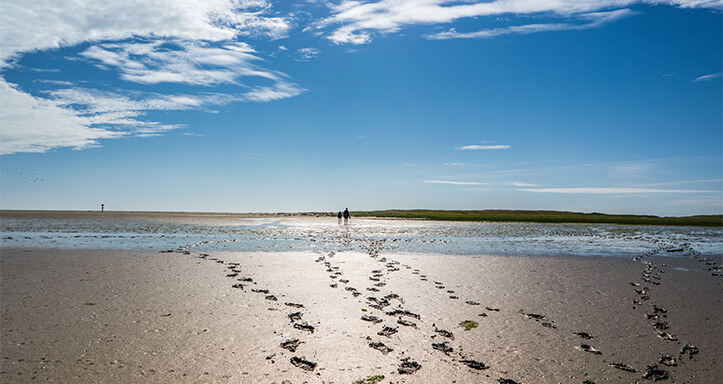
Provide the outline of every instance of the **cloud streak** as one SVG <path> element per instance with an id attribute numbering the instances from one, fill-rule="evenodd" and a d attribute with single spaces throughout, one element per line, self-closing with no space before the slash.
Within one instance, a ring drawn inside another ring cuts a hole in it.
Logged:
<path id="1" fill-rule="evenodd" d="M 528 24 L 501 28 L 486 29 L 474 32 L 468 32 L 464 33 L 458 32 L 453 28 L 448 31 L 427 35 L 426 38 L 434 40 L 440 40 L 464 38 L 492 38 L 505 35 L 518 34 L 522 35 L 543 32 L 574 30 L 582 30 L 596 28 L 601 26 L 635 14 L 637 13 L 627 9 L 622 9 L 608 12 L 599 12 L 582 14 L 577 17 L 584 21 L 590 21 L 582 24 L 566 23 Z"/>
<path id="2" fill-rule="evenodd" d="M 112 67 L 120 71 L 120 79 L 141 84 L 178 83 L 208 86 L 218 84 L 230 84 L 237 83 L 238 79 L 244 76 L 253 76 L 277 81 L 279 76 L 269 71 L 260 69 L 252 63 L 261 59 L 253 55 L 254 51 L 245 43 L 230 43 L 218 46 L 202 41 L 177 40 L 173 41 L 156 40 L 149 42 L 130 42 L 101 44 L 89 48 L 80 55 L 98 64 L 101 68 Z"/>
<path id="3" fill-rule="evenodd" d="M 467 146 L 462 146 L 455 148 L 458 150 L 503 150 L 513 148 L 509 145 L 465 145 Z"/>
<path id="4" fill-rule="evenodd" d="M 454 181 L 432 180 L 424 180 L 423 183 L 432 184 L 438 184 L 459 185 L 489 185 L 486 183 L 474 182 Z"/>
<path id="5" fill-rule="evenodd" d="M 716 73 L 700 76 L 693 80 L 693 82 L 706 82 L 722 77 L 723 73 L 718 72 L 720 73 Z"/>
<path id="6" fill-rule="evenodd" d="M 574 188 L 534 188 L 516 189 L 519 191 L 541 193 L 577 194 L 608 195 L 644 194 L 679 194 L 702 193 L 717 193 L 717 191 L 707 190 L 693 190 L 671 189 L 639 188 L 598 187 L 576 187 Z"/>
<path id="7" fill-rule="evenodd" d="M 633 13 L 625 8 L 635 4 L 665 4 L 685 8 L 708 8 L 719 9 L 723 8 L 720 2 L 715 0 L 539 0 L 535 1 L 523 0 L 470 0 L 464 1 L 442 0 L 383 0 L 375 1 L 353 0 L 343 0 L 340 4 L 328 4 L 332 15 L 316 23 L 313 28 L 320 30 L 335 28 L 332 32 L 327 33 L 327 38 L 336 44 L 366 44 L 372 41 L 373 34 L 385 34 L 397 32 L 407 26 L 449 24 L 459 20 L 507 15 L 526 16 L 543 16 L 563 20 L 559 22 L 544 24 L 534 24 L 470 32 L 459 32 L 452 30 L 427 36 L 434 39 L 495 37 L 506 34 L 519 34 L 558 30 L 595 28 Z M 589 21 L 582 24 L 573 24 L 568 20 Z"/>

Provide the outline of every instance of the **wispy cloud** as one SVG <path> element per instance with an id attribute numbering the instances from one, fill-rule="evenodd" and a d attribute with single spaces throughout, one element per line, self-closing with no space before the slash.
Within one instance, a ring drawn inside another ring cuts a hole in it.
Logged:
<path id="1" fill-rule="evenodd" d="M 19 6 L 11 1 L 0 2 L 0 34 L 3 38 L 3 43 L 0 47 L 0 61 L 5 61 L 20 53 L 72 45 L 92 41 L 120 40 L 138 36 L 172 37 L 191 40 L 219 41 L 230 40 L 239 36 L 254 36 L 275 39 L 285 36 L 291 26 L 290 19 L 274 15 L 270 2 L 263 0 L 210 0 L 206 1 L 186 0 L 124 1 L 101 2 L 93 0 L 62 1 L 46 0 L 36 0 Z"/>
<path id="2" fill-rule="evenodd" d="M 489 185 L 486 183 L 475 182 L 455 181 L 432 180 L 424 180 L 423 183 L 432 184 L 439 184 L 460 185 Z"/>
<path id="3" fill-rule="evenodd" d="M 102 68 L 117 71 L 121 80 L 146 85 L 174 83 L 196 86 L 234 85 L 243 88 L 238 93 L 221 97 L 173 95 L 131 95 L 126 91 L 103 92 L 98 90 L 78 89 L 70 82 L 56 80 L 39 83 L 66 89 L 30 94 L 0 77 L 3 129 L 0 133 L 0 154 L 23 152 L 41 152 L 60 147 L 79 149 L 100 145 L 100 140 L 130 136 L 143 137 L 154 136 L 180 126 L 146 120 L 145 111 L 198 109 L 233 101 L 266 102 L 296 96 L 305 91 L 282 73 L 262 67 L 263 60 L 249 45 L 238 40 L 246 38 L 275 40 L 286 36 L 291 26 L 291 17 L 277 15 L 268 0 L 169 0 L 100 2 L 91 0 L 65 1 L 38 0 L 20 6 L 11 1 L 0 2 L 0 69 L 12 67 L 24 53 L 91 43 L 79 56 Z M 58 71 L 47 67 L 44 71 Z"/>
<path id="4" fill-rule="evenodd" d="M 219 46 L 207 42 L 180 40 L 170 41 L 156 40 L 149 42 L 136 42 L 108 43 L 92 46 L 80 55 L 95 61 L 102 67 L 113 67 L 120 71 L 122 80 L 144 84 L 173 83 L 182 83 L 192 85 L 238 84 L 241 77 L 257 77 L 274 81 L 281 81 L 281 75 L 257 66 L 253 63 L 260 60 L 250 46 L 244 43 L 229 43 Z"/>
<path id="5" fill-rule="evenodd" d="M 310 47 L 306 47 L 308 48 L 302 48 L 297 50 L 297 54 L 298 56 L 297 60 L 302 61 L 307 61 L 312 59 L 318 56 L 320 52 L 320 50 L 316 48 Z"/>
<path id="6" fill-rule="evenodd" d="M 501 150 L 513 148 L 509 145 L 465 145 L 467 146 L 462 146 L 455 148 L 458 150 Z"/>
<path id="7" fill-rule="evenodd" d="M 267 102 L 289 98 L 299 95 L 307 91 L 294 83 L 279 82 L 271 86 L 259 86 L 250 91 L 243 94 L 245 100 L 261 102 Z"/>
<path id="8" fill-rule="evenodd" d="M 67 81 L 55 80 L 41 79 L 37 79 L 33 81 L 33 82 L 37 83 L 55 85 L 55 86 L 70 87 L 74 86 L 75 84 L 71 82 Z"/>
<path id="9" fill-rule="evenodd" d="M 450 167 L 468 168 L 471 167 L 489 167 L 489 165 L 485 164 L 476 163 L 472 163 L 452 162 L 447 162 L 442 164 L 445 166 Z"/>
<path id="10" fill-rule="evenodd" d="M 693 82 L 705 82 L 713 80 L 717 78 L 720 78 L 723 74 L 723 73 L 718 72 L 720 73 L 707 74 L 707 75 L 700 76 L 693 80 Z"/>
<path id="11" fill-rule="evenodd" d="M 485 29 L 473 32 L 458 32 L 453 28 L 448 31 L 427 35 L 427 39 L 439 40 L 463 38 L 492 38 L 505 35 L 516 34 L 527 34 L 543 32 L 592 29 L 618 20 L 636 14 L 636 12 L 626 9 L 614 10 L 616 11 L 587 13 L 576 16 L 582 23 L 544 23 L 510 26 L 502 28 Z"/>
<path id="12" fill-rule="evenodd" d="M 9 83 L 0 80 L 0 119 L 3 123 L 3 129 L 0 129 L 0 155 L 4 155 L 19 152 L 30 152 L 41 153 L 57 147 L 69 147 L 75 149 L 82 149 L 97 146 L 100 139 L 109 139 L 127 136 L 125 132 L 116 131 L 105 127 L 93 127 L 89 117 L 81 116 L 69 109 L 63 108 L 57 101 L 34 97 L 26 93 L 19 91 Z"/>
<path id="13" fill-rule="evenodd" d="M 513 181 L 514 182 L 503 183 L 503 185 L 506 185 L 518 187 L 535 187 L 539 185 L 525 182 Z"/>
<path id="14" fill-rule="evenodd" d="M 703 179 L 699 180 L 692 180 L 674 181 L 659 183 L 652 184 L 648 184 L 648 186 L 654 186 L 671 185 L 694 184 L 716 183 L 719 184 L 723 183 L 723 179 Z"/>
<path id="15" fill-rule="evenodd" d="M 376 1 L 354 0 L 343 0 L 340 4 L 329 3 L 328 6 L 333 15 L 314 24 L 314 29 L 323 30 L 334 25 L 334 30 L 327 34 L 327 38 L 337 44 L 366 44 L 372 41 L 373 33 L 385 34 L 397 32 L 407 26 L 450 24 L 462 19 L 497 17 L 502 15 L 535 16 L 541 15 L 550 18 L 556 18 L 561 21 L 545 24 L 534 24 L 462 33 L 453 30 L 427 36 L 435 39 L 492 37 L 508 34 L 532 33 L 545 31 L 595 28 L 626 16 L 632 15 L 632 11 L 620 8 L 639 3 L 667 4 L 687 8 L 723 8 L 719 0 L 588 0 L 576 1 L 542 0 L 533 1 L 519 0 L 467 0 L 461 1 L 439 0 L 384 0 Z"/>
<path id="16" fill-rule="evenodd" d="M 717 191 L 707 190 L 693 190 L 671 189 L 639 188 L 600 187 L 576 187 L 574 188 L 534 188 L 516 189 L 519 191 L 541 193 L 579 194 L 615 195 L 636 194 L 678 194 L 701 193 L 717 193 Z"/>
<path id="17" fill-rule="evenodd" d="M 19 152 L 44 152 L 57 147 L 69 147 L 75 149 L 83 149 L 100 145 L 100 140 L 125 137 L 153 137 L 183 126 L 174 124 L 164 124 L 146 119 L 145 115 L 149 111 L 187 110 L 222 105 L 231 101 L 221 95 L 171 95 L 134 93 L 128 94 L 113 93 L 81 88 L 64 89 L 47 92 L 49 98 L 40 98 L 19 92 L 5 83 L 0 82 L 0 103 L 5 107 L 0 110 L 0 120 L 13 122 L 12 129 L 0 130 L 0 154 L 9 154 Z"/>

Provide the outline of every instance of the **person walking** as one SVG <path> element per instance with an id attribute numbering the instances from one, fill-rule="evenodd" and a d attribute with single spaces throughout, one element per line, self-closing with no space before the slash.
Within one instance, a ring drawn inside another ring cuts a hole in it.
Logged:
<path id="1" fill-rule="evenodd" d="M 342 224 L 342 212 L 340 211 L 339 210 L 337 216 L 338 220 L 338 224 Z"/>
<path id="2" fill-rule="evenodd" d="M 344 220 L 344 224 L 348 224 L 349 223 L 350 215 L 348 208 L 345 208 L 344 212 L 343 213 Z"/>

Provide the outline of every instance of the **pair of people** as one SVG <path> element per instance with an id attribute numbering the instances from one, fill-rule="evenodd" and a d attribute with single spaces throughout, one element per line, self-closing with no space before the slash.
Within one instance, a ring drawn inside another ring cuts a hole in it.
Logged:
<path id="1" fill-rule="evenodd" d="M 341 224 L 342 222 L 342 216 L 344 220 L 344 224 L 348 224 L 349 223 L 350 215 L 348 208 L 345 208 L 344 212 L 339 211 L 337 215 L 338 220 L 338 224 Z"/>

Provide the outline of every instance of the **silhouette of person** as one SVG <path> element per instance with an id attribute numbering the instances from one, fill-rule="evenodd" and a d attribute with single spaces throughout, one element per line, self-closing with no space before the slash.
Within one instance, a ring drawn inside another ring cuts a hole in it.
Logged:
<path id="1" fill-rule="evenodd" d="M 337 216 L 338 220 L 338 224 L 341 224 L 342 222 L 342 212 L 340 211 L 339 210 Z"/>
<path id="2" fill-rule="evenodd" d="M 348 224 L 350 218 L 350 214 L 348 208 L 345 208 L 344 212 L 343 213 L 344 220 L 344 224 Z"/>
<path id="3" fill-rule="evenodd" d="M 104 204 L 101 204 L 101 212 L 104 212 Z"/>

